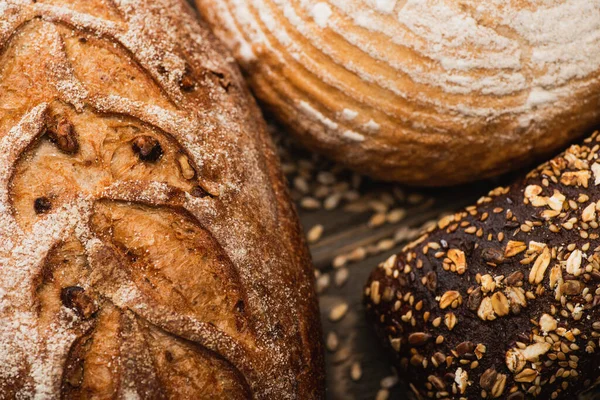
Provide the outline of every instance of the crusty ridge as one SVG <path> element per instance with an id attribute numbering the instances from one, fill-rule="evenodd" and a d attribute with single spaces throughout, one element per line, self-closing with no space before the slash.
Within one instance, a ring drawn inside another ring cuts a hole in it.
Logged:
<path id="1" fill-rule="evenodd" d="M 0 319 L 0 398 L 104 396 L 112 397 L 173 398 L 219 397 L 226 398 L 319 398 L 322 394 L 322 359 L 319 328 L 308 257 L 282 183 L 270 143 L 236 71 L 222 55 L 222 49 L 196 22 L 186 4 L 176 0 L 144 1 L 0 1 L 0 136 Z"/>

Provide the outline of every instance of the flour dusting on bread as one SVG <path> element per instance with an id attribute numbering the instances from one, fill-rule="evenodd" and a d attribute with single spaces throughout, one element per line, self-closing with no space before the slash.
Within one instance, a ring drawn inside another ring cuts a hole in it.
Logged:
<path id="1" fill-rule="evenodd" d="M 381 179 L 428 185 L 445 185 L 497 174 L 536 156 L 554 151 L 597 123 L 599 116 L 597 105 L 600 81 L 600 5 L 594 1 L 564 0 L 459 0 L 330 0 L 319 2 L 303 0 L 277 0 L 225 1 L 196 0 L 200 10 L 211 23 L 214 30 L 236 53 L 256 93 L 306 145 L 358 170 Z M 366 138 L 359 143 L 347 140 L 346 131 L 355 131 Z M 360 115 L 350 120 L 343 117 L 344 109 L 358 110 Z M 371 130 L 370 119 L 382 128 Z M 484 155 L 484 164 L 477 162 Z"/>
<path id="2" fill-rule="evenodd" d="M 85 393 L 111 398 L 146 398 L 150 395 L 181 398 L 320 398 L 322 391 L 322 360 L 318 318 L 312 285 L 312 269 L 264 127 L 236 72 L 217 42 L 197 22 L 188 5 L 178 0 L 143 1 L 123 0 L 72 1 L 60 0 L 40 1 L 0 0 L 0 151 L 0 348 L 0 398 L 73 398 Z"/>

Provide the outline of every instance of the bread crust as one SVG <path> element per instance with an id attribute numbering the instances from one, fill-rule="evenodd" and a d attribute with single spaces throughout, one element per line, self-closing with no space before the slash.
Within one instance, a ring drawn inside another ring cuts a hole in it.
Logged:
<path id="1" fill-rule="evenodd" d="M 598 132 L 539 167 L 511 186 L 497 188 L 465 210 L 441 219 L 431 230 L 380 265 L 372 274 L 365 288 L 365 302 L 369 317 L 400 370 L 399 375 L 409 382 L 414 393 L 421 398 L 475 399 L 481 397 L 503 399 L 571 399 L 597 384 L 599 363 L 597 339 L 600 335 L 600 284 L 600 242 L 597 230 L 600 175 L 600 139 Z"/>
<path id="2" fill-rule="evenodd" d="M 600 81 L 600 31 L 595 21 L 600 17 L 600 6 L 594 2 L 562 1 L 430 0 L 422 1 L 368 0 L 280 1 L 268 0 L 234 1 L 195 0 L 199 9 L 219 37 L 232 48 L 258 98 L 307 146 L 361 172 L 379 179 L 429 186 L 451 185 L 497 175 L 548 156 L 599 123 Z M 561 28 L 550 21 L 569 20 Z"/>
<path id="3" fill-rule="evenodd" d="M 262 118 L 229 54 L 207 30 L 199 25 L 191 8 L 181 0 L 146 0 L 42 1 L 0 0 L 0 197 L 0 398 L 197 398 L 318 399 L 324 397 L 324 365 L 319 318 L 310 257 Z"/>

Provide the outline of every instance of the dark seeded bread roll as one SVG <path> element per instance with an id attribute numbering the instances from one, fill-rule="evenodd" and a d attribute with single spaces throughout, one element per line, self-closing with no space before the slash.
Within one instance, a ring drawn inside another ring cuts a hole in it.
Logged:
<path id="1" fill-rule="evenodd" d="M 382 340 L 393 354 L 401 376 L 408 381 L 413 392 L 420 398 L 475 399 L 570 399 L 595 385 L 599 375 L 600 301 L 600 243 L 598 227 L 600 207 L 600 138 L 597 132 L 580 145 L 573 145 L 567 151 L 531 172 L 526 178 L 510 187 L 495 189 L 466 210 L 442 219 L 435 228 L 382 264 L 373 272 L 365 289 L 365 301 L 369 316 Z"/>
<path id="2" fill-rule="evenodd" d="M 311 263 L 263 121 L 226 52 L 199 23 L 184 0 L 0 0 L 0 291 L 0 399 L 321 399 L 324 393 L 323 360 L 317 305 L 313 289 Z"/>

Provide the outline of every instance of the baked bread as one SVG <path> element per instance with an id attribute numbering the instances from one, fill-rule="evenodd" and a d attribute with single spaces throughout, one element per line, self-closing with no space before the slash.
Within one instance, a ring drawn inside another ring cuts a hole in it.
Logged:
<path id="1" fill-rule="evenodd" d="M 520 166 L 558 149 L 600 121 L 600 2 L 584 0 L 408 0 L 331 0 L 311 1 L 289 0 L 196 0 L 200 11 L 211 24 L 213 29 L 230 47 L 245 70 L 257 97 L 309 147 L 374 178 L 428 186 L 453 184 L 495 175 Z"/>
<path id="2" fill-rule="evenodd" d="M 323 396 L 323 362 L 320 329 L 309 258 L 260 114 L 223 49 L 197 21 L 189 5 L 180 0 L 60 0 L 44 1 L 0 0 L 0 268 L 0 399 L 96 398 L 189 399 L 317 399 Z"/>
<path id="3" fill-rule="evenodd" d="M 365 289 L 365 300 L 369 318 L 373 321 L 382 340 L 391 351 L 402 376 L 408 380 L 413 391 L 422 398 L 568 399 L 598 383 L 600 320 L 600 238 L 598 231 L 600 207 L 600 137 L 597 133 L 529 173 L 526 178 L 509 187 L 495 189 L 464 211 L 442 218 L 432 230 L 384 262 L 373 272 Z"/>

